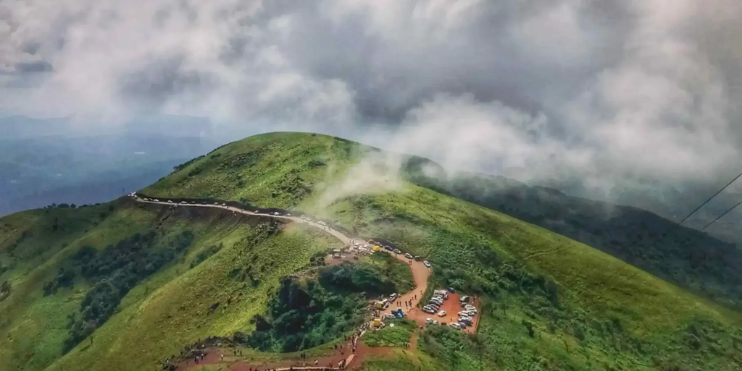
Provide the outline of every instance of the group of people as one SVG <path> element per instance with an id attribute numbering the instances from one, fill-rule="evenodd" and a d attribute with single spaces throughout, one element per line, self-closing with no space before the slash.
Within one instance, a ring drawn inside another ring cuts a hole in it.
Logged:
<path id="1" fill-rule="evenodd" d="M 406 308 L 414 306 L 412 305 L 412 301 L 413 301 L 411 298 L 410 300 L 402 301 L 398 301 L 397 304 L 398 307 L 401 307 L 401 305 L 404 301 L 404 304 Z"/>

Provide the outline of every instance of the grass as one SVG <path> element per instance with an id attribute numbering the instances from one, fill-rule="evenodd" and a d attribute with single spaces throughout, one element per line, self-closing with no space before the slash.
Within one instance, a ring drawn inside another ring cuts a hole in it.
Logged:
<path id="1" fill-rule="evenodd" d="M 183 344 L 214 334 L 229 336 L 235 331 L 248 329 L 251 315 L 263 310 L 268 297 L 278 283 L 278 279 L 306 265 L 314 252 L 336 247 L 339 243 L 318 231 L 300 226 L 291 226 L 278 235 L 260 240 L 255 222 L 247 222 L 243 219 L 224 217 L 223 213 L 194 215 L 188 210 L 164 211 L 145 206 L 116 208 L 107 220 L 63 248 L 51 259 L 24 278 L 15 280 L 14 289 L 23 290 L 29 295 L 14 295 L 0 304 L 9 321 L 3 321 L 0 357 L 3 370 L 67 369 L 74 365 L 83 369 L 116 369 L 117 365 L 130 364 L 137 369 L 151 366 L 161 359 L 163 354 L 177 353 Z M 54 275 L 65 258 L 84 245 L 103 246 L 158 225 L 161 231 L 172 233 L 187 229 L 194 231 L 199 237 L 184 259 L 149 278 L 133 289 L 122 300 L 120 312 L 95 332 L 92 344 L 85 340 L 74 350 L 60 359 L 61 347 L 67 335 L 67 316 L 78 309 L 87 286 L 80 281 L 73 289 L 63 290 L 53 296 L 43 297 L 40 286 Z M 260 272 L 261 283 L 256 287 L 228 276 L 231 269 L 252 267 Z M 201 252 L 221 242 L 226 248 L 190 270 L 189 262 Z M 232 298 L 232 302 L 224 312 L 206 316 L 208 306 L 215 302 L 227 303 Z M 156 344 L 144 350 L 136 344 Z M 108 356 L 101 360 L 99 355 L 104 353 Z"/>
<path id="2" fill-rule="evenodd" d="M 326 136 L 294 133 L 274 133 L 249 138 L 223 147 L 187 165 L 143 191 L 154 196 L 211 197 L 249 202 L 258 206 L 292 208 L 320 216 L 360 235 L 388 239 L 407 251 L 432 261 L 434 287 L 453 286 L 484 297 L 479 334 L 467 335 L 447 329 L 425 332 L 414 355 L 402 350 L 382 359 L 371 359 L 363 368 L 367 370 L 487 370 L 561 369 L 584 370 L 660 370 L 680 366 L 690 369 L 738 370 L 730 355 L 742 353 L 740 314 L 713 304 L 591 247 L 485 208 L 404 182 L 389 171 L 398 157 L 383 162 L 376 150 Z M 277 290 L 279 278 L 304 269 L 313 253 L 338 246 L 338 242 L 316 230 L 294 225 L 275 235 L 267 234 L 256 220 L 224 214 L 116 203 L 78 210 L 36 210 L 0 218 L 0 262 L 10 266 L 0 277 L 12 281 L 13 293 L 0 306 L 0 370 L 137 370 L 157 367 L 158 362 L 178 352 L 186 344 L 210 335 L 229 336 L 235 331 L 251 331 L 250 317 L 265 312 L 269 297 Z M 153 227 L 167 234 L 191 229 L 197 238 L 183 259 L 167 266 L 132 289 L 121 302 L 120 311 L 94 332 L 92 344 L 84 342 L 62 358 L 59 350 L 65 334 L 66 316 L 77 309 L 87 287 L 84 282 L 49 297 L 41 296 L 41 286 L 55 275 L 65 259 L 85 244 L 101 247 Z M 383 267 L 396 282 L 407 285 L 412 281 L 398 265 L 364 258 L 363 263 Z M 399 341 L 403 336 L 394 331 L 377 334 L 379 343 Z M 190 263 L 200 255 L 206 259 L 192 268 Z M 222 248 L 211 256 L 210 247 L 222 244 Z M 213 303 L 221 303 L 216 312 L 208 313 Z M 534 335 L 526 330 L 529 322 Z"/>
<path id="3" fill-rule="evenodd" d="M 387 326 L 380 330 L 368 332 L 362 339 L 368 346 L 375 347 L 405 346 L 405 344 L 409 343 L 412 332 L 416 329 L 417 326 L 415 322 L 408 320 L 392 320 L 387 322 Z"/>
<path id="4" fill-rule="evenodd" d="M 369 256 L 365 256 L 360 259 L 360 263 L 370 265 L 376 268 L 382 276 L 389 278 L 396 286 L 399 293 L 404 293 L 410 291 L 414 288 L 414 279 L 408 265 L 401 261 L 395 258 L 390 254 L 382 254 L 376 253 Z"/>

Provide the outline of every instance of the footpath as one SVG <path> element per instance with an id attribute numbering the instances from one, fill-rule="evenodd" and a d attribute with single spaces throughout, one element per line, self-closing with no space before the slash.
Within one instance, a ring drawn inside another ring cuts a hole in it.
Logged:
<path id="1" fill-rule="evenodd" d="M 274 362 L 257 365 L 251 365 L 232 357 L 226 356 L 226 352 L 218 349 L 209 349 L 203 359 L 198 362 L 191 360 L 180 363 L 176 369 L 182 371 L 201 366 L 221 364 L 228 365 L 230 371 L 316 370 L 334 370 L 355 368 L 361 365 L 361 361 L 365 356 L 386 354 L 392 351 L 392 347 L 369 347 L 358 341 L 363 332 L 358 332 L 345 346 L 348 353 L 347 357 L 341 347 L 339 353 L 311 360 Z M 162 197 L 140 197 L 135 193 L 130 195 L 135 202 L 177 207 L 213 208 L 246 215 L 266 217 L 300 223 L 317 228 L 331 235 L 339 240 L 345 245 L 350 245 L 353 238 L 329 226 L 299 217 L 266 212 L 257 212 L 217 202 L 211 204 L 205 203 L 194 203 L 181 198 L 173 199 Z M 420 327 L 424 326 L 424 314 L 417 306 L 428 287 L 428 279 L 431 271 L 422 262 L 405 258 L 403 254 L 392 254 L 398 259 L 408 264 L 413 275 L 415 288 L 409 292 L 402 294 L 397 300 L 399 307 L 391 304 L 383 314 L 390 314 L 393 309 L 404 308 L 409 318 L 416 321 Z M 403 306 L 405 302 L 409 303 L 407 307 Z M 350 351 L 355 348 L 355 352 Z"/>

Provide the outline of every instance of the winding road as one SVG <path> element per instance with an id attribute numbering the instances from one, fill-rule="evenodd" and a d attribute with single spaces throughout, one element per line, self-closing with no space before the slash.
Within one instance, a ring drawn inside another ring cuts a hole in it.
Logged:
<path id="1" fill-rule="evenodd" d="M 319 229 L 335 237 L 345 245 L 350 245 L 352 240 L 363 240 L 359 238 L 352 238 L 333 228 L 313 221 L 309 221 L 296 216 L 277 215 L 268 213 L 255 212 L 217 202 L 210 204 L 206 204 L 188 200 L 184 203 L 178 203 L 185 199 L 179 198 L 177 203 L 174 199 L 159 197 L 140 197 L 136 193 L 129 195 L 133 200 L 140 203 L 154 204 L 175 207 L 213 208 L 248 215 L 274 218 L 309 225 Z M 425 314 L 417 306 L 428 287 L 428 280 L 430 276 L 430 270 L 422 262 L 405 258 L 403 254 L 391 254 L 408 265 L 413 275 L 415 287 L 412 291 L 403 294 L 396 300 L 402 304 L 398 306 L 393 302 L 382 314 L 390 314 L 392 310 L 403 309 L 407 317 L 417 322 L 420 327 L 425 325 L 424 320 Z M 356 356 L 348 356 L 346 369 L 354 368 L 360 365 L 365 352 L 376 353 L 373 348 L 362 346 Z M 219 363 L 214 353 L 211 357 L 207 357 L 207 361 L 200 364 L 209 363 L 208 360 L 213 359 L 214 363 Z M 236 366 L 245 365 L 242 363 L 232 363 Z M 409 306 L 404 305 L 404 301 L 411 302 Z M 326 360 L 322 360 L 320 364 L 326 364 Z M 186 362 L 186 370 L 191 362 Z M 290 368 L 279 367 L 278 370 Z M 335 362 L 336 354 L 331 362 Z M 301 369 L 316 369 L 311 367 Z M 238 367 L 236 369 L 242 370 L 244 368 Z M 179 366 L 179 370 L 184 369 Z"/>

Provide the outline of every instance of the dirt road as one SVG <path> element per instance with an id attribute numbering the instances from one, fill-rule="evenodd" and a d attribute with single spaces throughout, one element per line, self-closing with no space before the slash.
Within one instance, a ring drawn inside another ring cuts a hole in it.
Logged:
<path id="1" fill-rule="evenodd" d="M 279 215 L 274 215 L 266 213 L 257 213 L 235 207 L 218 204 L 192 204 L 188 203 L 184 204 L 173 203 L 167 202 L 167 198 L 162 198 L 166 201 L 146 201 L 138 197 L 134 196 L 133 199 L 138 202 L 143 203 L 157 204 L 162 205 L 176 207 L 192 207 L 213 208 L 217 208 L 242 214 L 249 215 L 269 217 L 277 219 L 289 220 L 298 223 L 303 223 L 315 227 L 324 231 L 339 239 L 342 243 L 346 245 L 350 243 L 350 238 L 346 236 L 342 233 L 327 226 L 324 226 L 316 222 L 309 222 L 300 217 Z"/>
<path id="2" fill-rule="evenodd" d="M 395 254 L 395 257 L 409 265 L 413 275 L 415 287 L 412 291 L 404 294 L 388 307 L 382 314 L 391 314 L 392 310 L 402 309 L 405 314 L 406 318 L 416 321 L 420 326 L 424 326 L 425 322 L 426 314 L 417 306 L 428 287 L 428 280 L 430 276 L 430 269 L 425 266 L 423 262 L 411 259 L 407 259 L 403 254 Z M 407 305 L 404 303 L 412 303 Z"/>
<path id="3" fill-rule="evenodd" d="M 322 369 L 332 365 L 336 367 L 344 358 L 347 362 L 346 369 L 351 369 L 360 366 L 364 357 L 371 355 L 380 355 L 389 353 L 394 348 L 380 347 L 369 347 L 358 341 L 356 353 L 352 357 L 346 345 L 345 351 L 339 350 L 332 354 L 316 359 L 309 359 L 305 361 L 290 360 L 268 363 L 250 363 L 230 358 L 227 350 L 215 349 L 209 350 L 205 358 L 197 363 L 192 360 L 183 361 L 176 370 L 182 371 L 201 366 L 219 364 L 228 365 L 229 370 L 238 371 L 247 370 L 288 369 L 292 367 L 298 369 L 306 364 L 311 370 L 315 360 Z M 430 271 L 422 262 L 406 258 L 401 254 L 392 254 L 398 259 L 408 264 L 413 274 L 415 288 L 411 291 L 402 295 L 397 301 L 401 303 L 399 307 L 393 304 L 383 313 L 390 314 L 393 309 L 402 308 L 408 317 L 416 321 L 420 326 L 424 326 L 425 314 L 417 306 L 428 286 Z M 163 205 L 173 207 L 189 207 L 216 208 L 247 215 L 260 216 L 286 220 L 309 225 L 322 230 L 338 239 L 345 245 L 350 245 L 351 238 L 336 230 L 315 222 L 309 222 L 299 217 L 258 213 L 230 206 L 218 204 L 196 204 L 190 203 L 182 204 L 171 202 L 166 198 L 158 198 L 158 201 L 148 200 L 133 196 L 135 202 Z M 225 359 L 221 360 L 220 353 L 225 353 Z M 406 308 L 404 302 L 410 303 Z"/>

